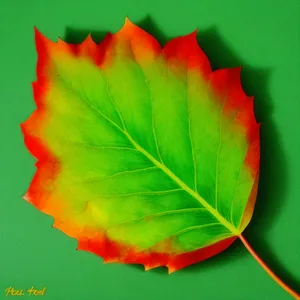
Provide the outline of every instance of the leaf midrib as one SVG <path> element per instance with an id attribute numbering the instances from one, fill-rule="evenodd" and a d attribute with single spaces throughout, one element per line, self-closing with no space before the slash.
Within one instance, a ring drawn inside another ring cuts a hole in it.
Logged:
<path id="1" fill-rule="evenodd" d="M 193 197 L 205 208 L 226 228 L 234 235 L 239 236 L 241 232 L 228 221 L 215 209 L 202 198 L 198 193 L 193 190 L 187 185 L 179 178 L 166 166 L 162 163 L 157 160 L 147 151 L 136 142 L 127 131 L 121 128 L 112 120 L 104 114 L 87 99 L 84 89 L 82 89 L 82 93 L 77 93 L 69 83 L 64 80 L 62 76 L 59 76 L 60 81 L 64 84 L 69 87 L 70 91 L 76 94 L 93 110 L 101 116 L 112 125 L 127 137 L 127 138 L 135 148 L 152 162 L 156 166 L 159 168 L 175 182 L 176 184 Z M 116 110 L 118 115 L 121 120 L 122 124 L 125 124 L 118 109 L 111 96 L 109 92 L 108 95 L 112 103 Z M 56 74 L 60 75 L 59 73 Z"/>
<path id="2" fill-rule="evenodd" d="M 197 200 L 204 207 L 222 224 L 235 235 L 239 235 L 240 234 L 238 230 L 231 224 L 216 210 L 205 201 L 198 193 L 193 190 L 188 186 L 180 179 L 169 169 L 163 164 L 156 160 L 154 157 L 138 144 L 137 144 L 129 134 L 129 133 L 123 131 L 123 132 L 130 141 L 136 148 L 138 150 L 148 158 L 152 163 L 158 167 L 167 175 L 178 185 L 185 191 Z"/>

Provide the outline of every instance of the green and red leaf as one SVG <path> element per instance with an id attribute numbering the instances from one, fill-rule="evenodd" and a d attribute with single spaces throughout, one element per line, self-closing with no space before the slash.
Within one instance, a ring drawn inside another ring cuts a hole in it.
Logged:
<path id="1" fill-rule="evenodd" d="M 251 219 L 256 197 L 259 172 L 259 125 L 254 118 L 253 99 L 244 93 L 240 80 L 240 68 L 212 71 L 209 61 L 197 43 L 196 32 L 172 40 L 162 48 L 154 37 L 132 23 L 127 19 L 122 29 L 115 34 L 108 34 L 98 46 L 89 35 L 81 45 L 68 44 L 61 40 L 53 43 L 35 29 L 36 48 L 38 53 L 37 79 L 32 86 L 37 109 L 22 126 L 26 146 L 37 161 L 37 170 L 25 198 L 43 212 L 54 217 L 54 226 L 78 241 L 78 249 L 90 251 L 102 257 L 105 262 L 135 263 L 142 264 L 148 269 L 164 265 L 172 272 L 215 255 L 229 247 L 245 228 Z"/>

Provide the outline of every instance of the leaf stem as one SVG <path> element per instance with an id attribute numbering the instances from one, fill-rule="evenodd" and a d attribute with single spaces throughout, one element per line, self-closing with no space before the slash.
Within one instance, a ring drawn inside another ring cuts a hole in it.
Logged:
<path id="1" fill-rule="evenodd" d="M 288 293 L 295 299 L 298 300 L 300 300 L 300 295 L 291 288 L 280 279 L 266 264 L 258 255 L 251 246 L 248 242 L 243 236 L 244 235 L 239 235 L 239 237 L 242 242 L 246 248 L 249 252 L 254 258 L 269 275 L 275 281 Z"/>

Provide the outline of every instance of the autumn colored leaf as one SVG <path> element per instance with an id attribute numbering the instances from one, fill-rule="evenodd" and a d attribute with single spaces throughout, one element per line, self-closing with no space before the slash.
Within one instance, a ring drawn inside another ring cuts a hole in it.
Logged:
<path id="1" fill-rule="evenodd" d="M 253 250 L 242 235 L 252 216 L 258 186 L 260 149 L 259 130 L 253 111 L 253 97 L 248 97 L 243 91 L 240 80 L 240 68 L 212 71 L 209 60 L 198 45 L 195 32 L 172 40 L 162 48 L 155 38 L 127 20 L 122 29 L 115 34 L 108 34 L 98 46 L 89 35 L 81 45 L 68 44 L 61 40 L 53 43 L 35 29 L 36 48 L 38 53 L 37 79 L 32 85 L 37 108 L 27 121 L 22 124 L 25 142 L 29 150 L 37 160 L 37 170 L 25 198 L 40 210 L 54 217 L 54 226 L 78 241 L 78 249 L 92 252 L 102 257 L 105 262 L 133 263 L 142 264 L 148 269 L 166 265 L 170 273 L 220 253 L 232 244 L 239 237 L 251 253 Z"/>

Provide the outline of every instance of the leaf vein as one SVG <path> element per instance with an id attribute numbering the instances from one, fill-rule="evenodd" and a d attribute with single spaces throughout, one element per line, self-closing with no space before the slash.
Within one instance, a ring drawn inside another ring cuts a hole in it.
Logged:
<path id="1" fill-rule="evenodd" d="M 218 195 L 219 189 L 219 166 L 220 156 L 222 144 L 222 134 L 223 118 L 222 116 L 223 110 L 227 100 L 227 93 L 226 96 L 224 98 L 222 105 L 220 109 L 219 116 L 220 121 L 219 124 L 219 139 L 217 152 L 216 161 L 216 172 L 215 191 L 215 209 L 218 210 L 218 205 L 219 199 Z"/>
<path id="2" fill-rule="evenodd" d="M 162 190 L 160 191 L 143 191 L 131 193 L 117 194 L 103 194 L 99 196 L 101 197 L 123 197 L 127 196 L 144 195 L 161 195 L 176 192 L 184 190 L 181 188 L 177 188 L 179 189 Z"/>
<path id="3" fill-rule="evenodd" d="M 87 143 L 77 142 L 69 141 L 66 143 L 76 146 L 81 146 L 85 148 L 92 148 L 102 150 L 120 150 L 136 151 L 137 153 L 137 149 L 132 147 L 131 149 L 131 147 L 115 146 L 105 146 L 95 145 Z"/>
<path id="4" fill-rule="evenodd" d="M 132 46 L 131 40 L 129 40 L 129 42 L 134 59 L 136 63 L 136 65 L 139 69 L 141 74 L 144 76 L 146 85 L 146 88 L 148 92 L 148 96 L 150 101 L 151 111 L 151 119 L 152 131 L 155 144 L 156 151 L 160 162 L 163 162 L 160 152 L 157 135 L 156 133 L 155 126 L 154 118 L 153 101 L 152 94 L 149 86 L 149 82 L 148 78 L 143 70 L 137 60 L 134 52 Z"/>
<path id="5" fill-rule="evenodd" d="M 101 115 L 103 118 L 117 129 L 123 133 L 125 134 L 125 131 L 121 128 L 113 121 L 103 113 L 88 100 L 84 89 L 82 87 L 83 93 L 83 95 L 79 93 L 77 93 L 69 83 L 62 78 L 58 72 L 58 75 L 62 83 L 66 85 L 69 89 L 69 91 L 76 95 L 80 97 L 84 102 L 89 107 L 95 112 Z"/>
<path id="6" fill-rule="evenodd" d="M 168 237 L 168 238 L 180 235 L 184 233 L 186 233 L 190 231 L 203 229 L 204 228 L 210 227 L 218 225 L 220 226 L 221 225 L 220 222 L 215 222 L 213 223 L 203 224 L 201 225 L 191 226 L 183 229 L 175 233 Z"/>
<path id="7" fill-rule="evenodd" d="M 186 86 L 187 90 L 186 99 L 187 106 L 188 120 L 189 140 L 190 138 L 192 157 L 193 161 L 194 175 L 194 189 L 197 193 L 198 192 L 197 187 L 197 166 L 196 162 L 194 145 L 192 136 L 191 125 L 191 117 L 189 101 L 188 92 L 188 72 L 187 70 L 187 75 Z"/>
<path id="8" fill-rule="evenodd" d="M 79 182 L 82 183 L 91 183 L 103 180 L 112 178 L 123 175 L 136 173 L 140 172 L 144 172 L 150 170 L 158 169 L 158 167 L 156 166 L 151 166 L 153 167 L 141 168 L 142 169 L 129 170 L 118 172 L 108 176 L 92 178 L 93 179 L 89 179 Z"/>
<path id="9" fill-rule="evenodd" d="M 241 172 L 242 164 L 239 170 L 239 173 L 237 181 L 235 187 L 233 197 L 231 203 L 230 214 L 230 218 L 232 225 L 233 223 L 233 211 L 234 203 L 236 198 L 236 194 L 239 184 Z"/>
<path id="10" fill-rule="evenodd" d="M 108 230 L 112 228 L 121 226 L 132 223 L 136 222 L 141 221 L 148 218 L 158 217 L 162 216 L 175 214 L 180 213 L 190 212 L 199 211 L 207 211 L 207 209 L 205 208 L 180 208 L 182 209 L 171 210 L 155 213 L 153 213 L 137 218 L 130 220 L 125 221 L 115 225 L 107 229 Z"/>
<path id="11" fill-rule="evenodd" d="M 107 91 L 107 93 L 110 99 L 112 104 L 114 107 L 119 117 L 119 118 L 121 121 L 123 127 L 123 131 L 124 129 L 126 132 L 126 128 L 124 120 L 114 100 L 113 99 L 109 89 L 109 82 L 105 75 L 103 74 L 102 73 L 103 78 L 105 78 L 106 87 Z"/>

